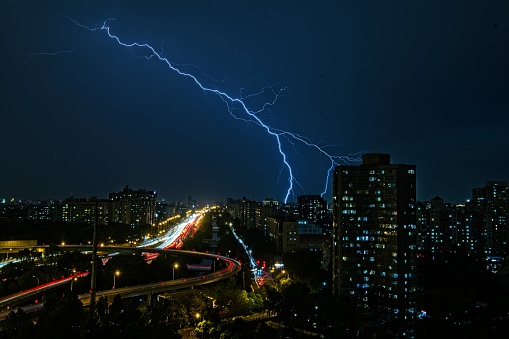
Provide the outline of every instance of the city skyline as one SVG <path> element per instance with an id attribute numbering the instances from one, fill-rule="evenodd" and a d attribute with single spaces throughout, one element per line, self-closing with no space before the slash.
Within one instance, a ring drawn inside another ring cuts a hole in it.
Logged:
<path id="1" fill-rule="evenodd" d="M 456 204 L 470 198 L 472 189 L 490 180 L 508 181 L 509 147 L 503 140 L 509 125 L 508 71 L 508 27 L 503 20 L 509 9 L 501 4 L 480 4 L 474 1 L 376 4 L 361 1 L 351 4 L 330 1 L 306 5 L 303 1 L 241 5 L 233 2 L 182 4 L 119 2 L 101 5 L 57 1 L 48 6 L 29 0 L 0 3 L 3 49 L 0 70 L 10 84 L 1 94 L 2 123 L 0 127 L 4 147 L 0 155 L 0 197 L 16 196 L 36 200 L 52 198 L 104 196 L 125 186 L 156 190 L 161 198 L 184 200 L 188 195 L 205 204 L 243 196 L 260 202 L 266 197 L 284 201 L 288 175 L 273 138 L 268 137 L 255 123 L 232 119 L 224 103 L 154 60 L 146 60 L 139 51 L 119 46 L 102 32 L 88 31 L 68 18 L 90 27 L 99 27 L 109 18 L 114 18 L 109 27 L 124 41 L 152 44 L 165 57 L 219 90 L 244 97 L 268 86 L 284 91 L 274 106 L 261 117 L 276 127 L 310 138 L 333 155 L 358 155 L 363 152 L 390 153 L 394 163 L 416 164 L 418 200 L 428 200 L 437 195 Z M 318 152 L 299 146 L 288 152 L 298 183 L 291 201 L 299 195 L 322 193 L 329 164 Z M 256 107 L 271 98 L 264 97 L 249 103 Z M 331 201 L 330 184 L 325 199 Z"/>
<path id="2" fill-rule="evenodd" d="M 119 188 L 103 195 L 93 194 L 85 196 L 70 195 L 63 197 L 51 197 L 42 199 L 38 199 L 16 195 L 9 196 L 5 196 L 0 195 L 0 203 L 21 202 L 33 202 L 56 201 L 65 201 L 65 199 L 94 201 L 97 199 L 103 201 L 107 201 L 109 195 L 119 193 L 126 189 L 133 189 L 143 191 L 148 189 L 143 187 L 130 187 L 130 185 L 125 185 L 123 189 Z M 217 203 L 227 203 L 228 198 L 236 201 L 244 199 L 258 203 L 263 203 L 267 201 L 274 201 L 280 203 L 285 203 L 267 196 L 262 199 L 253 199 L 245 195 L 226 197 L 213 201 L 197 201 L 191 194 L 184 197 L 163 197 L 157 196 L 157 190 L 153 191 L 156 195 L 156 201 L 161 203 L 176 204 L 181 204 L 185 205 L 191 202 L 196 203 L 197 207 L 208 205 L 213 205 Z M 451 201 L 446 199 L 439 193 L 431 197 L 423 199 L 417 198 L 417 201 L 423 203 L 429 203 L 438 198 L 444 200 L 445 203 L 461 206 L 465 203 L 469 202 L 475 197 L 476 191 L 481 190 L 492 183 L 499 183 L 503 184 L 509 182 L 508 180 L 501 180 L 495 181 L 485 180 L 483 184 L 470 189 L 470 193 L 463 201 Z M 295 201 L 289 201 L 290 204 L 299 204 L 299 199 L 304 198 L 320 196 L 319 194 L 303 194 L 297 196 Z M 326 204 L 333 203 L 323 198 Z M 341 170 L 341 167 L 336 168 Z M 153 188 L 147 188 L 151 190 Z"/>

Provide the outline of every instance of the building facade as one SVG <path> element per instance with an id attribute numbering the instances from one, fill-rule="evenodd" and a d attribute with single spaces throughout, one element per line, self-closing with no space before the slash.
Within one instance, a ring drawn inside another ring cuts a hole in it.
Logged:
<path id="1" fill-rule="evenodd" d="M 89 199 L 85 198 L 69 198 L 64 200 L 62 204 L 62 221 L 76 223 L 84 223 L 93 224 L 97 221 L 97 225 L 107 225 L 109 221 L 109 204 L 108 200 L 98 198 L 94 196 Z"/>
<path id="2" fill-rule="evenodd" d="M 348 295 L 359 304 L 364 305 L 389 320 L 409 325 L 415 318 L 415 309 L 417 242 L 416 221 L 416 169 L 414 165 L 390 164 L 390 154 L 364 154 L 361 166 L 339 166 L 335 168 L 333 190 L 333 290 L 335 294 Z"/>
<path id="3" fill-rule="evenodd" d="M 156 201 L 157 195 L 155 191 L 150 191 L 143 189 L 133 190 L 126 185 L 122 191 L 118 192 L 113 192 L 109 194 L 109 208 L 110 222 L 126 224 L 133 226 L 148 225 L 155 225 L 156 209 Z"/>
<path id="4" fill-rule="evenodd" d="M 485 236 L 484 244 L 485 248 L 485 254 L 492 255 L 505 255 L 508 253 L 509 233 L 508 223 L 509 207 L 509 189 L 507 181 L 485 181 L 485 187 L 475 188 L 472 191 L 472 199 L 467 203 L 472 214 L 467 216 L 472 223 L 472 228 L 475 230 L 479 228 L 476 224 L 475 219 L 484 219 L 483 235 Z"/>
<path id="5" fill-rule="evenodd" d="M 319 195 L 302 195 L 298 197 L 297 202 L 298 218 L 301 220 L 306 220 L 316 224 L 317 223 L 321 223 L 325 218 L 327 214 L 327 202 Z"/>

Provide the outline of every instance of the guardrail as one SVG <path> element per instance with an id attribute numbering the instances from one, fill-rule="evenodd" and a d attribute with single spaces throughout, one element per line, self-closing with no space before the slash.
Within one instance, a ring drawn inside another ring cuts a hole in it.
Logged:
<path id="1" fill-rule="evenodd" d="M 24 301 L 32 299 L 45 292 L 53 290 L 63 285 L 68 283 L 75 278 L 87 276 L 89 272 L 82 272 L 68 277 L 48 282 L 37 286 L 5 297 L 0 299 L 0 309 L 1 309 L 15 305 L 15 304 L 24 302 Z"/>

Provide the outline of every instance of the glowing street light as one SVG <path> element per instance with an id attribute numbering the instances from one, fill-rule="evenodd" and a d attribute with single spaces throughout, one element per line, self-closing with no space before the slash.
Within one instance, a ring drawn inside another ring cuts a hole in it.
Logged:
<path id="1" fill-rule="evenodd" d="M 76 270 L 74 267 L 72 270 L 71 280 L 71 284 L 70 288 L 71 292 L 73 289 L 73 283 L 76 279 L 77 280 L 76 274 Z"/>
<path id="2" fill-rule="evenodd" d="M 175 269 L 178 269 L 179 266 L 178 263 L 175 263 L 173 267 L 173 281 L 175 278 Z"/>
<path id="3" fill-rule="evenodd" d="M 114 278 L 113 281 L 113 289 L 115 289 L 116 285 L 116 277 L 120 275 L 120 272 L 117 270 L 114 275 L 113 278 Z"/>
<path id="4" fill-rule="evenodd" d="M 37 279 L 37 285 L 40 285 L 40 279 L 36 276 L 34 276 L 32 277 Z"/>

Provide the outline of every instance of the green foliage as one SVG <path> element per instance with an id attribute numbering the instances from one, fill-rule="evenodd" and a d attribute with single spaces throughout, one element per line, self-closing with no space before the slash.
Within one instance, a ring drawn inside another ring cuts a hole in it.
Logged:
<path id="1" fill-rule="evenodd" d="M 313 308 L 313 303 L 310 297 L 310 290 L 306 284 L 297 282 L 291 282 L 282 289 L 281 308 L 281 315 L 283 319 L 292 323 L 301 323 L 307 320 Z"/>
<path id="2" fill-rule="evenodd" d="M 34 333 L 35 327 L 34 323 L 32 321 L 32 316 L 26 314 L 22 309 L 19 309 L 15 312 L 11 311 L 8 317 L 4 321 L 0 322 L 0 339 L 19 339 L 30 338 L 30 335 Z"/>
<path id="3" fill-rule="evenodd" d="M 321 254 L 317 253 L 306 253 L 298 252 L 296 253 L 290 253 L 284 254 L 283 259 L 285 266 L 285 270 L 289 275 L 292 280 L 296 280 L 305 283 L 314 293 L 319 292 L 323 287 L 323 282 L 328 280 L 329 276 L 325 270 L 321 268 Z"/>
<path id="4" fill-rule="evenodd" d="M 38 320 L 38 331 L 48 338 L 61 338 L 69 336 L 80 336 L 81 334 L 82 327 L 85 321 L 83 304 L 78 300 L 77 295 L 68 292 L 62 297 L 52 294 L 48 295 L 44 304 L 44 306 Z"/>
<path id="5" fill-rule="evenodd" d="M 264 308 L 264 302 L 262 297 L 259 293 L 251 292 L 247 294 L 247 297 L 250 311 L 258 312 L 263 310 Z"/>
<path id="6" fill-rule="evenodd" d="M 255 339 L 259 339 L 276 338 L 278 335 L 278 330 L 271 328 L 266 324 L 265 323 L 261 323 L 257 325 L 255 330 L 253 334 L 253 338 Z"/>
<path id="7" fill-rule="evenodd" d="M 201 339 L 219 339 L 221 335 L 222 331 L 222 330 L 221 326 L 210 321 L 205 321 L 205 320 L 198 323 L 195 329 L 195 336 Z"/>
<path id="8" fill-rule="evenodd" d="M 220 310 L 226 311 L 229 317 L 248 314 L 251 312 L 250 303 L 247 297 L 247 292 L 237 287 L 234 278 L 229 278 L 227 282 L 221 282 L 212 287 L 208 290 L 208 294 L 215 300 L 215 305 Z"/>

